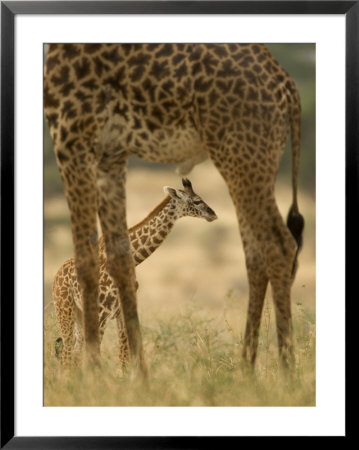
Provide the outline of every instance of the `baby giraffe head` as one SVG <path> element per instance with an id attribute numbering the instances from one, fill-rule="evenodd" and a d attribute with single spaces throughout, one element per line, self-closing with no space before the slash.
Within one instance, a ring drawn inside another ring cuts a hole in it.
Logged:
<path id="1" fill-rule="evenodd" d="M 187 179 L 182 178 L 182 182 L 184 190 L 179 189 L 175 189 L 167 186 L 164 187 L 164 192 L 168 194 L 181 216 L 190 216 L 194 217 L 203 218 L 210 222 L 217 219 L 215 212 L 203 201 L 201 197 L 196 194 L 193 190 L 191 182 Z"/>

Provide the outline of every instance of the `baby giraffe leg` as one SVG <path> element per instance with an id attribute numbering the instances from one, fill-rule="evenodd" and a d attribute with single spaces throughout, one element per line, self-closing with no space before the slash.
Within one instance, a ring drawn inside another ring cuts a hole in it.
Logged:
<path id="1" fill-rule="evenodd" d="M 121 363 L 122 371 L 125 372 L 129 359 L 129 349 L 127 335 L 123 320 L 122 314 L 120 314 L 116 317 L 119 348 L 119 358 Z"/>
<path id="2" fill-rule="evenodd" d="M 55 349 L 56 355 L 60 361 L 62 365 L 67 366 L 71 366 L 73 359 L 73 351 L 75 342 L 74 337 L 74 333 L 75 319 L 74 314 L 72 308 L 63 308 L 59 302 L 55 300 L 55 310 L 57 318 L 58 325 L 60 330 L 61 337 L 57 339 L 55 345 Z"/>

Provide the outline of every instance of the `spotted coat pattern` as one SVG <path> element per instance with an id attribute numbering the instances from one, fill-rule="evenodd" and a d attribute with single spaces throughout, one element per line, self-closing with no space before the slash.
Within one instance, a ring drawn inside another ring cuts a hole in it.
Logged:
<path id="1" fill-rule="evenodd" d="M 129 230 L 131 250 L 136 266 L 143 262 L 161 245 L 172 229 L 175 223 L 179 218 L 187 216 L 205 219 L 210 222 L 217 218 L 215 212 L 192 190 L 192 185 L 188 179 L 183 179 L 184 190 L 165 187 L 164 189 L 168 194 L 160 204 L 143 220 Z M 77 277 L 74 257 L 64 263 L 55 275 L 53 283 L 53 300 L 58 324 L 61 336 L 56 342 L 56 354 L 64 365 L 70 365 L 74 362 L 78 363 L 80 359 L 83 339 L 81 313 L 83 306 L 81 291 Z M 103 236 L 99 240 L 100 277 L 99 282 L 99 318 L 100 340 L 102 339 L 108 320 L 116 319 L 118 334 L 120 359 L 124 367 L 128 361 L 128 346 L 126 330 L 121 312 L 120 298 L 118 290 L 106 268 L 107 261 Z M 72 354 L 75 348 L 75 355 Z"/>
<path id="2" fill-rule="evenodd" d="M 273 57 L 265 45 L 255 44 L 51 44 L 45 65 L 44 98 L 45 110 L 71 215 L 77 272 L 84 299 L 84 330 L 87 354 L 90 361 L 99 362 L 98 310 L 97 304 L 99 271 L 95 215 L 99 215 L 105 238 L 108 271 L 119 289 L 133 366 L 146 375 L 141 334 L 137 311 L 134 268 L 127 229 L 125 184 L 127 157 L 133 154 L 150 161 L 177 163 L 182 174 L 207 157 L 211 159 L 226 182 L 236 210 L 245 253 L 249 287 L 249 305 L 243 355 L 254 364 L 257 348 L 257 338 L 265 291 L 270 281 L 275 306 L 280 359 L 286 367 L 293 359 L 293 349 L 290 292 L 304 222 L 297 205 L 297 181 L 299 154 L 301 109 L 298 91 L 292 79 Z M 290 130 L 293 156 L 293 200 L 286 226 L 279 212 L 274 195 L 275 177 Z"/>

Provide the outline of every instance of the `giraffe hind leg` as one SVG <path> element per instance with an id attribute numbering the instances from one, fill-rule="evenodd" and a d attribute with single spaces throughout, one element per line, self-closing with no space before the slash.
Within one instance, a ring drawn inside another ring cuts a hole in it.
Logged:
<path id="1" fill-rule="evenodd" d="M 118 338 L 119 348 L 119 357 L 121 365 L 122 371 L 124 373 L 125 373 L 127 365 L 129 361 L 129 351 L 128 340 L 126 330 L 123 321 L 122 315 L 120 313 L 116 318 Z"/>
<path id="2" fill-rule="evenodd" d="M 74 337 L 75 335 L 74 351 L 74 355 L 73 357 L 74 361 L 74 365 L 79 366 L 81 362 L 82 358 L 83 344 L 84 340 L 83 335 L 83 327 L 81 322 L 77 321 L 75 323 Z"/>
<path id="3" fill-rule="evenodd" d="M 271 218 L 274 223 L 268 232 L 268 239 L 264 246 L 267 271 L 272 289 L 273 300 L 275 308 L 277 332 L 279 355 L 281 363 L 284 368 L 291 368 L 294 364 L 294 354 L 293 331 L 290 296 L 291 287 L 293 279 L 293 269 L 298 247 L 293 237 L 288 228 L 284 223 L 275 204 L 273 206 Z"/>
<path id="4" fill-rule="evenodd" d="M 64 366 L 71 366 L 73 362 L 73 355 L 74 343 L 73 332 L 74 326 L 73 328 L 74 323 L 71 319 L 66 321 L 66 328 L 60 325 L 61 332 L 62 336 L 56 339 L 55 344 L 55 355 L 60 362 Z M 59 321 L 62 321 L 61 317 Z"/>
<path id="5" fill-rule="evenodd" d="M 259 335 L 259 330 L 265 295 L 268 282 L 268 279 L 265 272 L 247 264 L 247 271 L 249 283 L 249 300 L 246 326 L 243 351 L 242 354 L 245 359 L 250 362 L 250 363 L 253 368 L 256 360 Z"/>
<path id="6" fill-rule="evenodd" d="M 56 339 L 55 344 L 55 356 L 58 358 L 62 365 L 68 366 L 72 364 L 74 341 L 74 332 L 75 318 L 73 305 L 73 301 L 67 286 L 62 284 L 63 272 L 60 270 L 55 277 L 53 285 L 53 300 L 57 322 L 61 337 Z"/>
<path id="7" fill-rule="evenodd" d="M 287 227 L 283 223 L 275 204 L 273 204 L 272 214 L 263 215 L 257 223 L 260 225 L 257 236 L 263 238 L 257 242 L 257 246 L 252 246 L 251 252 L 255 248 L 261 249 L 253 259 L 253 253 L 249 256 L 250 251 L 245 249 L 250 297 L 245 338 L 245 348 L 249 346 L 250 354 L 250 361 L 253 367 L 255 361 L 258 342 L 258 333 L 268 279 L 271 285 L 276 317 L 276 321 L 279 355 L 282 366 L 287 368 L 293 365 L 294 357 L 293 336 L 290 295 L 292 280 L 292 270 L 297 246 Z M 278 224 L 270 226 L 273 221 Z"/>
<path id="8" fill-rule="evenodd" d="M 246 153 L 245 146 L 238 146 L 236 159 L 232 156 L 232 163 L 227 165 L 226 153 L 230 149 L 223 146 L 220 159 L 214 150 L 211 156 L 227 183 L 236 211 L 242 235 L 246 256 L 250 289 L 250 299 L 244 349 L 245 353 L 249 349 L 252 366 L 255 360 L 258 336 L 258 331 L 267 281 L 271 284 L 276 314 L 279 353 L 282 364 L 287 367 L 293 359 L 293 346 L 290 298 L 290 290 L 292 282 L 292 272 L 297 246 L 295 240 L 280 215 L 274 197 L 274 183 L 276 168 L 268 163 L 265 176 L 263 170 L 259 171 L 255 156 L 251 155 L 259 175 L 263 179 L 262 183 L 256 183 L 257 177 L 253 174 L 249 176 L 241 170 L 241 152 Z"/>
<path id="9" fill-rule="evenodd" d="M 261 251 L 248 224 L 242 216 L 239 221 L 240 226 L 240 230 L 244 248 L 249 288 L 249 298 L 246 327 L 242 355 L 245 361 L 249 362 L 253 369 L 257 353 L 260 324 L 265 295 L 268 283 L 268 279 Z"/>

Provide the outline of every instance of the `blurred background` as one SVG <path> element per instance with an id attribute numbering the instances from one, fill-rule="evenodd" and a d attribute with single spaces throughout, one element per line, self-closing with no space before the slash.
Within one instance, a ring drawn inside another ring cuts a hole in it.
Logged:
<path id="1" fill-rule="evenodd" d="M 188 176 L 195 190 L 216 212 L 218 220 L 212 223 L 188 217 L 180 219 L 160 249 L 136 269 L 139 284 L 138 303 L 141 323 L 145 327 L 151 327 L 158 321 L 188 310 L 194 310 L 221 323 L 225 321 L 238 337 L 244 333 L 248 295 L 248 289 L 243 251 L 233 206 L 224 181 L 209 160 L 196 166 Z M 292 301 L 294 312 L 298 309 L 307 316 L 306 327 L 315 323 L 315 44 L 270 44 L 270 49 L 275 57 L 295 81 L 299 89 L 302 103 L 302 140 L 299 185 L 299 208 L 305 219 L 304 244 L 299 257 L 299 266 L 292 292 Z M 63 262 L 73 256 L 73 250 L 69 215 L 54 155 L 46 121 L 44 120 L 44 290 L 45 323 L 54 315 L 51 294 L 51 286 L 54 275 Z M 145 217 L 164 197 L 163 186 L 181 187 L 181 179 L 175 172 L 175 166 L 148 163 L 132 157 L 128 167 L 127 192 L 128 226 L 132 226 Z M 291 201 L 291 150 L 288 142 L 277 179 L 276 196 L 282 215 L 286 217 Z M 276 342 L 273 316 L 270 332 L 275 350 Z M 267 304 L 271 308 L 271 290 L 267 289 Z"/>

